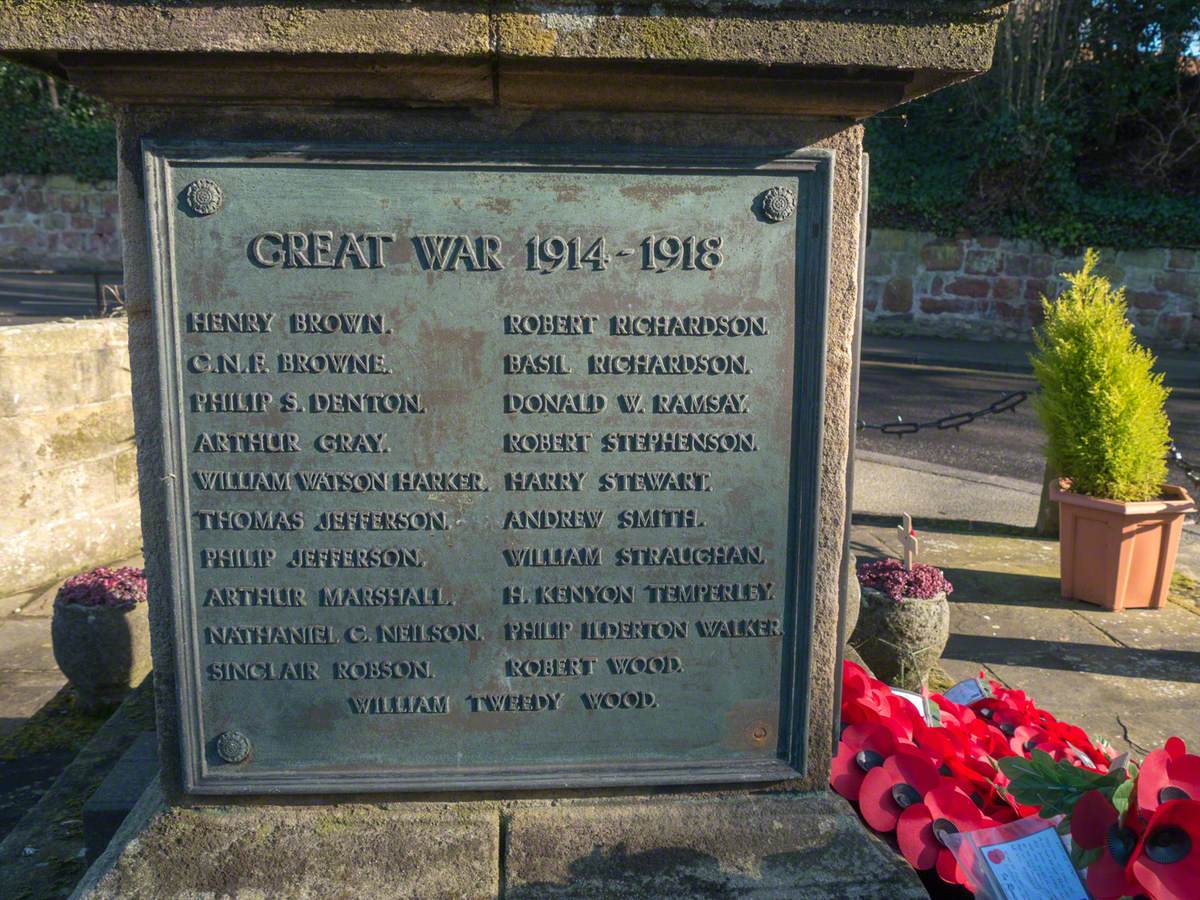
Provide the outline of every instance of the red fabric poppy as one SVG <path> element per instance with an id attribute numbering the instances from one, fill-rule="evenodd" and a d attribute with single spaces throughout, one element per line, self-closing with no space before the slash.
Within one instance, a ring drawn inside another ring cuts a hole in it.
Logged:
<path id="1" fill-rule="evenodd" d="M 965 879 L 952 853 L 943 842 L 945 835 L 959 832 L 972 831 L 990 824 L 969 796 L 956 786 L 944 785 L 929 792 L 922 803 L 906 808 L 900 816 L 896 829 L 897 842 L 902 854 L 914 869 L 923 870 L 934 868 L 944 882 L 964 884 Z"/>
<path id="2" fill-rule="evenodd" d="M 965 733 L 969 739 L 968 751 L 965 755 L 984 760 L 992 758 L 999 758 L 1004 756 L 1013 755 L 1009 742 L 1010 738 L 1006 733 L 981 720 L 966 729 Z"/>
<path id="3" fill-rule="evenodd" d="M 1141 885 L 1141 889 L 1157 900 L 1194 900 L 1200 893 L 1200 800 L 1170 800 L 1160 804 L 1141 837 L 1129 868 L 1129 874 Z"/>
<path id="4" fill-rule="evenodd" d="M 954 734 L 950 729 L 925 726 L 916 730 L 914 734 L 914 743 L 932 758 L 940 766 L 946 758 L 960 755 L 960 745 L 955 739 Z"/>
<path id="5" fill-rule="evenodd" d="M 1088 889 L 1098 900 L 1115 900 L 1120 897 L 1137 895 L 1140 887 L 1126 875 L 1126 866 L 1136 846 L 1138 837 L 1131 829 L 1120 827 L 1117 809 L 1099 789 L 1085 793 L 1076 804 L 1071 814 L 1071 833 L 1073 841 L 1084 850 L 1101 850 L 1101 856 L 1087 868 L 1086 882 Z"/>
<path id="6" fill-rule="evenodd" d="M 867 773 L 859 790 L 859 808 L 864 819 L 876 832 L 885 833 L 892 831 L 904 809 L 920 803 L 927 793 L 942 784 L 943 780 L 932 760 L 918 750 L 899 750 L 880 766 Z"/>
<path id="7" fill-rule="evenodd" d="M 832 761 L 830 783 L 835 791 L 851 802 L 857 802 L 862 782 L 869 769 L 879 766 L 896 751 L 896 739 L 884 725 L 875 722 L 848 726 L 842 733 L 837 754 Z"/>
<path id="8" fill-rule="evenodd" d="M 1038 749 L 1043 744 L 1049 742 L 1050 738 L 1046 729 L 1034 724 L 1026 724 L 1017 727 L 1013 735 L 1009 740 L 1009 747 L 1015 755 L 1028 757 L 1029 753 L 1034 749 Z"/>
<path id="9" fill-rule="evenodd" d="M 872 689 L 872 680 L 860 666 L 849 660 L 843 660 L 843 681 L 842 692 L 843 700 L 851 700 L 860 698 Z"/>
<path id="10" fill-rule="evenodd" d="M 1082 796 L 1071 811 L 1071 835 L 1075 843 L 1085 850 L 1097 849 L 1103 846 L 1108 830 L 1118 819 L 1118 812 L 1108 798 L 1099 790 L 1091 790 Z"/>
<path id="11" fill-rule="evenodd" d="M 983 808 L 996 800 L 996 790 L 994 786 L 997 773 L 993 766 L 980 760 L 965 758 L 952 758 L 946 760 L 946 765 L 955 784 L 974 801 L 979 808 Z"/>
<path id="12" fill-rule="evenodd" d="M 1200 756 L 1186 753 L 1186 747 L 1183 741 L 1177 738 L 1171 738 L 1164 747 L 1148 754 L 1139 772 L 1137 791 L 1138 808 L 1143 817 L 1150 818 L 1162 803 L 1169 800 L 1200 800 Z"/>

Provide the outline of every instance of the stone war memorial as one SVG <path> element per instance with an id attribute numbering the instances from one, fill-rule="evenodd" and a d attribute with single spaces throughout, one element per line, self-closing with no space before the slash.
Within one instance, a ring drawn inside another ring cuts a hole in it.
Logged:
<path id="1" fill-rule="evenodd" d="M 79 897 L 460 897 L 925 896 L 917 879 L 827 788 L 841 653 L 840 613 L 866 177 L 859 119 L 987 69 L 1002 3 L 877 0 L 623 4 L 304 2 L 0 2 L 0 52 L 110 100 L 118 110 L 120 195 L 145 557 L 150 584 L 160 775 L 78 889 Z"/>

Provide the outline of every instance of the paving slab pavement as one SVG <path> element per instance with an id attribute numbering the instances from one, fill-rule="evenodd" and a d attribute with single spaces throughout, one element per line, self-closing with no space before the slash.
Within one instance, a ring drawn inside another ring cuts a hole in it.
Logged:
<path id="1" fill-rule="evenodd" d="M 969 523 L 982 528 L 998 525 L 1029 532 L 1036 522 L 1041 486 L 1037 483 L 874 452 L 859 450 L 856 455 L 854 478 L 854 511 L 861 516 L 899 517 L 904 512 L 927 522 L 958 523 L 965 528 Z M 1193 515 L 1185 524 L 1175 570 L 1200 582 L 1200 523 Z M 1057 563 L 1057 544 L 1052 544 L 1055 567 Z"/>

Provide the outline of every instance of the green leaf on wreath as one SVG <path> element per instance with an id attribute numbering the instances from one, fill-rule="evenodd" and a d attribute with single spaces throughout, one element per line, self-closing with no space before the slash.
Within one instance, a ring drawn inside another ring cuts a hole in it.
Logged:
<path id="1" fill-rule="evenodd" d="M 1055 762 L 1048 753 L 1034 749 L 1029 758 L 1011 757 L 999 760 L 1000 769 L 1010 780 L 1009 791 L 1020 803 L 1038 807 L 1040 816 L 1047 819 L 1059 814 L 1069 815 L 1081 796 L 1091 790 L 1100 790 L 1110 797 L 1116 787 L 1126 780 L 1126 773 L 1120 770 L 1106 774 L 1076 767 L 1066 760 Z"/>
<path id="2" fill-rule="evenodd" d="M 1119 785 L 1113 793 L 1112 801 L 1117 811 L 1119 817 L 1123 817 L 1127 811 L 1129 807 L 1133 790 L 1135 786 L 1135 780 L 1131 777 Z"/>

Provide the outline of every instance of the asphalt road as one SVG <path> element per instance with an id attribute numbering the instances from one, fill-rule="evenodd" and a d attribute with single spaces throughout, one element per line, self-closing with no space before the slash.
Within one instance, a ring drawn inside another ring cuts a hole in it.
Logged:
<path id="1" fill-rule="evenodd" d="M 859 418 L 873 424 L 896 421 L 897 414 L 905 421 L 928 422 L 952 413 L 983 408 L 1009 392 L 1037 389 L 1031 377 L 1023 374 L 863 360 L 860 378 Z M 1030 401 L 1010 413 L 989 416 L 956 430 L 931 430 L 898 437 L 867 430 L 858 432 L 858 448 L 953 467 L 1040 482 L 1044 468 L 1043 435 Z M 1167 380 L 1173 390 L 1168 406 L 1174 440 L 1193 463 L 1200 462 L 1200 384 L 1189 370 L 1174 374 L 1167 362 Z M 980 360 L 987 361 L 989 344 L 978 344 Z M 1183 476 L 1173 469 L 1171 476 L 1176 481 Z"/>
<path id="2" fill-rule="evenodd" d="M 92 275 L 54 275 L 31 272 L 8 272 L 0 272 L 0 326 L 26 324 L 68 318 L 85 318 L 95 315 L 95 289 Z"/>

